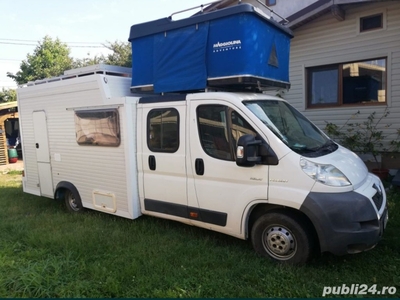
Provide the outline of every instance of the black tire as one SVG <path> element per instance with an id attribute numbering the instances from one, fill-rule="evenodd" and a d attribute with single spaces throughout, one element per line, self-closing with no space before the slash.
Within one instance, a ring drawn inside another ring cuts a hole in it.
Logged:
<path id="1" fill-rule="evenodd" d="M 287 264 L 304 264 L 310 259 L 313 253 L 314 238 L 312 232 L 306 222 L 301 218 L 295 214 L 280 212 L 270 212 L 261 216 L 254 224 L 251 231 L 251 239 L 254 250 L 262 256 L 269 257 L 276 261 Z"/>
<path id="2" fill-rule="evenodd" d="M 66 189 L 64 193 L 64 196 L 65 206 L 68 212 L 79 213 L 84 211 L 84 206 L 83 208 L 81 200 L 80 195 L 70 190 Z"/>

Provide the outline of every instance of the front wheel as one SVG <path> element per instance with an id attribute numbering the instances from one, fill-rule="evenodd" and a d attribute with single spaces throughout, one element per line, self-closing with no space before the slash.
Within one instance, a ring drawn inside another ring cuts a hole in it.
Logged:
<path id="1" fill-rule="evenodd" d="M 69 212 L 73 212 L 76 213 L 81 212 L 84 210 L 79 194 L 75 193 L 74 192 L 70 190 L 66 190 L 64 194 L 64 199 L 66 208 Z"/>
<path id="2" fill-rule="evenodd" d="M 306 222 L 296 215 L 282 213 L 280 212 L 270 212 L 261 216 L 254 224 L 252 228 L 251 235 L 252 244 L 255 251 L 263 256 L 269 257 L 277 261 L 289 264 L 302 264 L 306 262 L 311 258 L 313 249 L 313 239 L 312 234 L 307 225 Z"/>

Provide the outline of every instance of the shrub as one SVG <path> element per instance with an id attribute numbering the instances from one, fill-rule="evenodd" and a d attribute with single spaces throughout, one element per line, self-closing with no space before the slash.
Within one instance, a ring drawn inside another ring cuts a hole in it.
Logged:
<path id="1" fill-rule="evenodd" d="M 383 152 L 399 152 L 400 148 L 400 129 L 397 129 L 395 133 L 390 133 L 386 134 L 387 129 L 393 124 L 383 124 L 383 121 L 390 113 L 387 107 L 384 111 L 380 117 L 378 117 L 376 112 L 372 112 L 366 119 L 365 121 L 360 121 L 359 118 L 361 114 L 359 111 L 351 115 L 344 125 L 339 126 L 331 122 L 327 122 L 325 130 L 329 136 L 336 140 L 345 147 L 359 154 L 371 154 L 378 168 L 380 167 L 378 156 Z"/>

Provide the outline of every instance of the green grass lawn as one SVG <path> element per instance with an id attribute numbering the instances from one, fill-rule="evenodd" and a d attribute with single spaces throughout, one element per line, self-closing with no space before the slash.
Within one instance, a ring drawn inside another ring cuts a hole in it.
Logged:
<path id="1" fill-rule="evenodd" d="M 61 204 L 54 200 L 22 193 L 21 175 L 12 173 L 0 176 L 0 298 L 12 297 L 206 297 L 321 297 L 324 286 L 338 286 L 356 284 L 376 285 L 377 291 L 386 286 L 397 288 L 396 295 L 384 295 L 384 297 L 400 297 L 400 192 L 391 192 L 389 198 L 389 223 L 383 239 L 375 249 L 364 253 L 339 257 L 325 254 L 315 259 L 305 266 L 297 267 L 281 265 L 257 256 L 253 251 L 250 242 L 174 222 L 145 216 L 133 221 L 93 211 L 75 215 L 66 212 Z M 383 297 L 368 294 L 363 297 Z"/>

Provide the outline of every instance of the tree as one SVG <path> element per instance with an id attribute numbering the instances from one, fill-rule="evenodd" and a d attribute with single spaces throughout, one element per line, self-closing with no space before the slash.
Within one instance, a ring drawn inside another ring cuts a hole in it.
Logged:
<path id="1" fill-rule="evenodd" d="M 80 59 L 74 59 L 73 64 L 73 68 L 78 68 L 87 66 L 92 65 L 100 64 L 101 63 L 105 63 L 104 60 L 105 59 L 104 56 L 94 56 L 93 58 L 89 56 L 91 54 L 87 53 L 88 57 L 87 57 Z"/>
<path id="2" fill-rule="evenodd" d="M 0 103 L 6 102 L 10 102 L 18 100 L 17 99 L 16 94 L 16 90 L 14 89 L 8 89 L 2 88 L 2 91 L 0 91 Z"/>
<path id="3" fill-rule="evenodd" d="M 88 57 L 81 59 L 75 59 L 73 63 L 73 68 L 76 68 L 103 63 L 104 64 L 128 67 L 130 68 L 132 66 L 131 45 L 127 42 L 122 42 L 117 41 L 113 42 L 108 42 L 102 45 L 113 52 L 107 55 L 102 54 L 98 56 L 97 55 L 92 58 L 88 56 Z"/>
<path id="4" fill-rule="evenodd" d="M 90 57 L 88 52 L 88 57 L 80 59 L 75 59 L 73 62 L 73 68 L 85 67 L 90 65 L 101 64 L 101 63 L 111 65 L 121 66 L 130 68 L 132 65 L 131 51 L 131 47 L 129 43 L 115 41 L 114 43 L 108 42 L 102 45 L 113 52 L 107 55 L 102 54 L 94 57 Z"/>
<path id="5" fill-rule="evenodd" d="M 126 67 L 131 67 L 132 65 L 132 54 L 131 47 L 130 43 L 126 42 L 121 42 L 115 41 L 114 43 L 108 42 L 108 44 L 104 45 L 107 48 L 112 51 L 114 52 L 105 56 L 103 54 L 102 58 L 104 59 L 104 63 L 111 65 L 114 65 Z"/>
<path id="6" fill-rule="evenodd" d="M 27 59 L 22 61 L 19 71 L 15 75 L 8 72 L 7 76 L 15 80 L 16 84 L 23 84 L 30 81 L 58 76 L 62 75 L 64 71 L 72 68 L 73 64 L 73 60 L 70 56 L 70 50 L 66 44 L 61 42 L 58 38 L 54 40 L 50 36 L 45 36 L 42 41 L 39 42 L 32 55 L 28 53 Z"/>
<path id="7" fill-rule="evenodd" d="M 32 54 L 28 54 L 26 60 L 22 61 L 19 71 L 15 74 L 8 72 L 7 76 L 13 79 L 18 84 L 23 84 L 29 81 L 33 81 L 62 75 L 65 70 L 103 63 L 105 64 L 121 66 L 127 67 L 131 67 L 132 63 L 131 54 L 131 48 L 130 43 L 117 41 L 103 45 L 105 47 L 112 51 L 112 53 L 107 55 L 102 54 L 93 58 L 89 57 L 81 59 L 74 59 L 70 57 L 70 50 L 66 44 L 61 42 L 58 38 L 54 40 L 50 36 L 45 36 L 42 41 L 40 41 Z"/>

